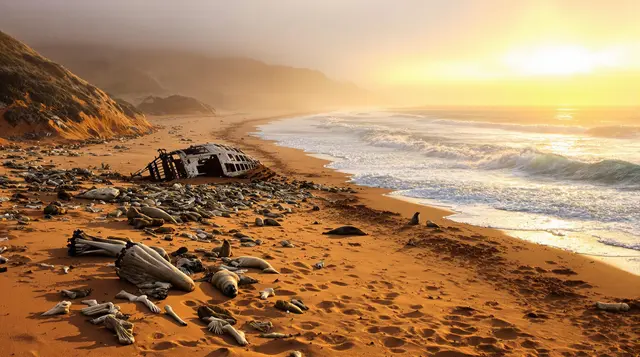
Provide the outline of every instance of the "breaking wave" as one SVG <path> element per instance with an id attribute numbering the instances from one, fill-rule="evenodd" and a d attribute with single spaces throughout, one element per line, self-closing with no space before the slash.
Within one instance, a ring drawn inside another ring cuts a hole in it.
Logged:
<path id="1" fill-rule="evenodd" d="M 596 162 L 586 162 L 556 154 L 546 153 L 533 148 L 516 148 L 495 144 L 471 144 L 436 135 L 427 135 L 414 133 L 407 129 L 399 129 L 376 125 L 347 123 L 332 119 L 321 125 L 330 128 L 347 129 L 357 134 L 361 140 L 373 146 L 418 152 L 427 157 L 450 160 L 454 165 L 464 165 L 470 168 L 486 170 L 514 170 L 528 175 L 541 176 L 563 180 L 585 181 L 602 184 L 615 185 L 630 185 L 640 188 L 640 165 L 620 160 L 604 160 Z M 442 120 L 432 121 L 440 124 Z M 458 122 L 449 120 L 446 122 Z"/>

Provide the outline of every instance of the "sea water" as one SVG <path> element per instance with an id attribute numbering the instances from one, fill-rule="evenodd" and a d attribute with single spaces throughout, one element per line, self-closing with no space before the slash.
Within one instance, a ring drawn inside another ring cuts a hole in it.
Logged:
<path id="1" fill-rule="evenodd" d="M 447 108 L 403 111 L 338 112 L 286 119 L 260 126 L 257 135 L 283 146 L 295 148 L 330 159 L 328 167 L 350 174 L 355 184 L 393 189 L 391 195 L 423 204 L 445 207 L 456 213 L 448 218 L 456 221 L 504 230 L 514 236 L 538 243 L 557 247 L 600 259 L 636 274 L 640 274 L 640 130 L 633 122 L 640 124 L 640 110 L 632 108 L 602 109 L 543 109 L 518 108 L 484 109 Z"/>

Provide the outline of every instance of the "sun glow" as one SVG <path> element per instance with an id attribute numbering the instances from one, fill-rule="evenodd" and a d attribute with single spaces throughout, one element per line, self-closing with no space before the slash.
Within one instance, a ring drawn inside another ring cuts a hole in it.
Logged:
<path id="1" fill-rule="evenodd" d="M 504 64 L 517 75 L 532 76 L 559 76 L 589 74 L 599 69 L 613 69 L 622 66 L 622 54 L 620 50 L 613 49 L 609 49 L 598 51 L 593 51 L 578 45 L 557 45 L 552 46 L 514 50 L 506 54 L 503 59 Z"/>

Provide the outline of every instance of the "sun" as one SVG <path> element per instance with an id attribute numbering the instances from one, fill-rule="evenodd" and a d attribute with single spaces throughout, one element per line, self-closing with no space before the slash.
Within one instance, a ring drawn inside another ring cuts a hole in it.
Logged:
<path id="1" fill-rule="evenodd" d="M 593 73 L 596 69 L 617 67 L 620 63 L 619 55 L 616 51 L 610 50 L 594 51 L 578 45 L 557 45 L 553 46 L 548 46 L 515 50 L 508 53 L 504 56 L 503 61 L 506 66 L 517 75 L 532 76 L 561 76 L 587 74 Z"/>

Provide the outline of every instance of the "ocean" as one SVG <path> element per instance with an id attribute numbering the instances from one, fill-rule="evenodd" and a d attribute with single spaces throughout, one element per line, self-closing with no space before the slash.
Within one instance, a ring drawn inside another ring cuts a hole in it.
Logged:
<path id="1" fill-rule="evenodd" d="M 378 110 L 355 112 L 337 112 L 285 119 L 260 126 L 256 135 L 264 139 L 276 141 L 278 145 L 299 149 L 331 161 L 328 167 L 350 174 L 352 182 L 361 185 L 393 189 L 392 196 L 431 206 L 444 207 L 456 213 L 448 219 L 503 230 L 515 237 L 584 254 L 640 275 L 640 125 L 640 108 L 441 108 L 394 111 Z"/>

